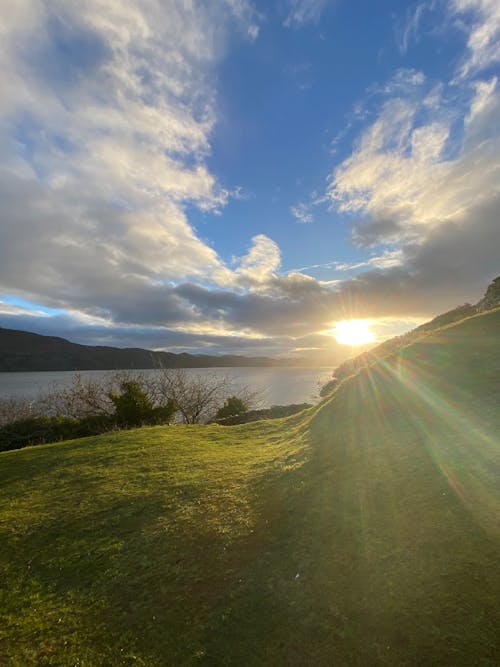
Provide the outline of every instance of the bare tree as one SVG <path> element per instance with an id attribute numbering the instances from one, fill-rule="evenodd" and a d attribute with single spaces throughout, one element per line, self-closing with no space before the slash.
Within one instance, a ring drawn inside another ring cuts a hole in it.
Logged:
<path id="1" fill-rule="evenodd" d="M 187 424 L 193 424 L 207 421 L 216 411 L 223 402 L 228 393 L 230 384 L 228 378 L 215 375 L 190 375 L 183 369 L 164 369 L 157 374 L 155 385 L 155 398 L 158 403 L 170 399 L 174 400 L 182 417 L 182 421 Z"/>
<path id="2" fill-rule="evenodd" d="M 42 395 L 39 400 L 40 410 L 47 415 L 57 415 L 79 419 L 83 419 L 90 416 L 105 415 L 111 415 L 115 409 L 109 395 L 113 385 L 101 378 L 84 378 L 79 374 L 75 374 L 69 386 L 59 386 L 55 383 L 47 394 Z"/>
<path id="3" fill-rule="evenodd" d="M 20 420 L 36 417 L 41 415 L 41 411 L 35 400 L 30 400 L 25 398 L 9 397 L 5 398 L 0 396 L 0 426 Z"/>

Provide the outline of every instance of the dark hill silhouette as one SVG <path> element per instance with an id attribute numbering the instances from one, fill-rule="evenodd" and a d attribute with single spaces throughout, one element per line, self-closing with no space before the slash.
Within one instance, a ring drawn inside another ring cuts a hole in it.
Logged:
<path id="1" fill-rule="evenodd" d="M 275 359 L 267 357 L 247 357 L 235 355 L 194 355 L 186 353 L 177 354 L 138 348 L 119 348 L 107 346 L 90 346 L 73 343 L 63 338 L 43 335 L 19 330 L 0 328 L 0 371 L 66 371 L 175 368 L 273 366 L 309 366 L 315 363 L 304 359 Z"/>

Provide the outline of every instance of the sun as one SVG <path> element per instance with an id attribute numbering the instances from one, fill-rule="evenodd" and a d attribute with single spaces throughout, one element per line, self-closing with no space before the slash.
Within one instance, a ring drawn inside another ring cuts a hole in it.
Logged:
<path id="1" fill-rule="evenodd" d="M 370 343 L 374 341 L 375 337 L 369 328 L 371 323 L 369 320 L 346 320 L 338 322 L 332 332 L 337 342 L 345 345 L 356 346 Z"/>

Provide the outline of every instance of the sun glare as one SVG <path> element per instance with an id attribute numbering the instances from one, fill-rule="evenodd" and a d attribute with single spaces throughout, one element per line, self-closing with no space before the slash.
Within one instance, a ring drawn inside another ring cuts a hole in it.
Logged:
<path id="1" fill-rule="evenodd" d="M 333 335 L 338 343 L 353 346 L 361 345 L 373 342 L 375 338 L 369 327 L 370 327 L 370 320 L 345 320 L 337 323 L 333 331 Z"/>

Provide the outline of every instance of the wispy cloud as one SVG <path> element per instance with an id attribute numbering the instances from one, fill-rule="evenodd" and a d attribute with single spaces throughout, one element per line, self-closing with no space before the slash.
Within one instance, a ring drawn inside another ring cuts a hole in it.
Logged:
<path id="1" fill-rule="evenodd" d="M 371 257 L 370 259 L 361 262 L 349 263 L 344 263 L 336 262 L 334 266 L 336 271 L 349 271 L 356 270 L 363 268 L 388 269 L 401 266 L 404 260 L 404 256 L 402 251 L 399 249 L 397 250 L 386 250 L 380 255 Z"/>
<path id="2" fill-rule="evenodd" d="M 400 266 L 402 264 L 404 257 L 401 250 L 392 250 L 386 249 L 382 254 L 373 256 L 367 260 L 349 263 L 336 260 L 305 266 L 290 270 L 288 274 L 300 273 L 320 269 L 332 269 L 338 272 L 345 272 L 356 271 L 362 268 L 388 269 Z M 343 279 L 338 279 L 331 281 L 320 281 L 320 285 L 337 285 L 341 283 Z"/>
<path id="3" fill-rule="evenodd" d="M 430 0 L 432 1 L 419 3 L 413 8 L 408 8 L 405 15 L 404 21 L 396 27 L 396 42 L 401 55 L 406 55 L 412 41 L 419 42 L 421 26 L 425 13 L 435 11 L 438 0 Z"/>
<path id="4" fill-rule="evenodd" d="M 481 71 L 500 62 L 500 4 L 495 0 L 451 0 L 450 4 L 457 17 L 464 20 L 462 27 L 468 34 L 468 54 L 461 66 L 459 74 L 463 77 L 473 73 Z"/>
<path id="5" fill-rule="evenodd" d="M 314 221 L 314 217 L 311 211 L 311 208 L 309 204 L 303 202 L 299 202 L 298 204 L 294 205 L 290 208 L 290 212 L 297 222 L 302 223 L 311 223 Z"/>
<path id="6" fill-rule="evenodd" d="M 247 33 L 251 41 L 255 41 L 258 37 L 260 31 L 260 27 L 259 26 L 255 24 L 251 24 L 248 28 Z"/>
<path id="7" fill-rule="evenodd" d="M 321 15 L 327 4 L 327 0 L 288 0 L 288 12 L 284 22 L 285 27 L 299 28 L 309 23 L 316 23 L 320 20 Z"/>

